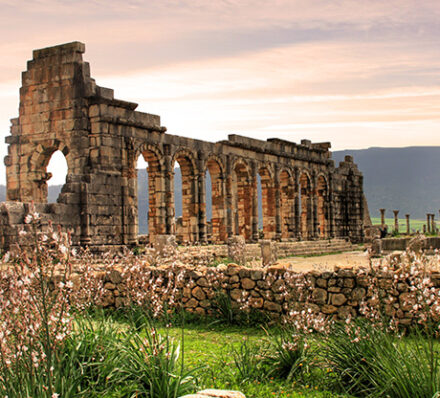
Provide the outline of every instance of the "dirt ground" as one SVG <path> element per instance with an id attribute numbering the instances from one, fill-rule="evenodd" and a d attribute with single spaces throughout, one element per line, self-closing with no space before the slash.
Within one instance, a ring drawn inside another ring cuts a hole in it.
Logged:
<path id="1" fill-rule="evenodd" d="M 352 251 L 342 253 L 319 256 L 299 257 L 292 257 L 278 260 L 277 264 L 289 265 L 289 268 L 299 272 L 305 272 L 313 270 L 323 271 L 326 270 L 333 271 L 336 266 L 340 268 L 361 267 L 369 267 L 369 261 L 366 251 Z"/>

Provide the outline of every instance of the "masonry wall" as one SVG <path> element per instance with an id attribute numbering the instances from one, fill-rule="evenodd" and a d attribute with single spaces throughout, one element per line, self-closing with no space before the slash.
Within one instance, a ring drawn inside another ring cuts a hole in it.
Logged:
<path id="1" fill-rule="evenodd" d="M 350 156 L 336 168 L 329 152 L 330 143 L 313 143 L 303 139 L 300 144 L 277 139 L 262 141 L 230 134 L 227 140 L 214 143 L 167 134 L 158 116 L 135 111 L 137 104 L 115 99 L 111 89 L 99 87 L 91 77 L 89 64 L 83 61 L 84 43 L 74 42 L 35 51 L 21 79 L 19 118 L 12 120 L 11 135 L 6 138 L 9 154 L 5 157 L 8 201 L 47 203 L 47 182 L 51 177 L 46 168 L 53 153 L 59 149 L 64 155 L 68 165 L 68 176 L 57 203 L 40 209 L 44 218 L 57 221 L 65 228 L 71 230 L 74 244 L 95 246 L 136 244 L 138 237 L 138 217 L 148 217 L 150 241 L 158 234 L 175 234 L 179 242 L 225 242 L 229 236 L 242 235 L 250 242 L 259 240 L 257 179 L 260 174 L 263 194 L 263 234 L 266 239 L 287 240 L 305 240 L 341 237 L 357 242 L 363 239 L 363 199 L 362 176 Z M 148 163 L 149 191 L 149 214 L 138 214 L 136 162 L 141 155 Z M 175 164 L 179 163 L 182 174 L 182 218 L 176 221 L 175 215 L 173 179 Z M 207 223 L 205 182 L 207 169 L 212 178 L 213 210 L 211 223 Z M 2 212 L 3 224 L 9 224 L 8 206 Z M 17 231 L 22 227 L 19 219 L 11 227 Z"/>
<path id="2" fill-rule="evenodd" d="M 125 268 L 116 268 L 100 276 L 104 283 L 104 293 L 100 305 L 106 307 L 123 307 L 136 301 L 137 291 L 147 292 L 147 297 L 156 302 L 169 299 L 172 291 L 173 305 L 181 306 L 188 311 L 203 315 L 214 313 L 216 304 L 216 296 L 220 292 L 230 297 L 233 308 L 261 310 L 273 318 L 278 318 L 291 312 L 309 308 L 318 314 L 333 316 L 340 319 L 363 316 L 362 307 L 366 303 L 374 307 L 376 300 L 373 295 L 393 299 L 393 303 L 384 304 L 382 311 L 397 318 L 401 326 L 410 326 L 419 314 L 413 308 L 415 303 L 413 287 L 409 282 L 399 279 L 396 283 L 395 274 L 389 270 L 375 273 L 363 268 L 342 268 L 335 271 L 316 271 L 300 274 L 281 266 L 274 266 L 266 268 L 248 268 L 234 264 L 226 265 L 222 264 L 217 267 L 200 267 L 196 269 L 183 266 L 142 267 L 141 271 L 129 271 Z M 440 274 L 434 272 L 427 275 L 435 292 L 440 288 Z M 141 281 L 149 281 L 145 285 Z"/>

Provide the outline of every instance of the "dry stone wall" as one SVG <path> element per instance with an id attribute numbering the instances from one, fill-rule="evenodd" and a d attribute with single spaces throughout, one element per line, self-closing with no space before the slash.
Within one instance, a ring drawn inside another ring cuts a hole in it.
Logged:
<path id="1" fill-rule="evenodd" d="M 377 297 L 392 297 L 393 303 L 384 305 L 385 313 L 396 317 L 401 325 L 408 326 L 415 320 L 411 283 L 403 281 L 395 282 L 395 274 L 390 271 L 382 271 L 374 273 L 367 269 L 359 268 L 342 268 L 334 271 L 298 273 L 279 265 L 263 268 L 249 268 L 235 264 L 221 265 L 214 267 L 202 267 L 196 268 L 185 266 L 145 267 L 134 272 L 116 268 L 99 276 L 104 280 L 104 295 L 99 304 L 105 307 L 124 307 L 136 301 L 137 291 L 147 292 L 148 299 L 157 302 L 171 299 L 172 304 L 201 315 L 213 314 L 218 303 L 217 299 L 219 292 L 230 298 L 232 307 L 237 309 L 262 311 L 272 318 L 277 319 L 303 309 L 310 309 L 315 313 L 340 319 L 363 316 L 365 304 L 377 305 Z M 440 274 L 432 272 L 428 277 L 434 289 L 440 288 Z"/>
<path id="2" fill-rule="evenodd" d="M 336 167 L 331 157 L 330 144 L 303 140 L 298 144 L 280 139 L 258 140 L 230 134 L 227 140 L 214 143 L 167 134 L 158 116 L 136 111 L 137 104 L 115 99 L 112 89 L 98 86 L 90 74 L 90 65 L 83 61 L 84 43 L 73 42 L 35 51 L 23 74 L 18 118 L 12 120 L 11 135 L 6 138 L 9 153 L 5 158 L 7 174 L 7 201 L 47 203 L 47 182 L 51 177 L 46 168 L 54 152 L 61 151 L 66 159 L 68 167 L 66 182 L 56 204 L 39 208 L 44 219 L 55 221 L 71 231 L 74 244 L 99 247 L 105 245 L 133 245 L 138 243 L 138 217 L 148 218 L 150 243 L 160 234 L 174 234 L 178 242 L 223 242 L 235 235 L 243 236 L 248 243 L 259 240 L 257 180 L 261 179 L 263 214 L 263 238 L 284 241 L 347 238 L 354 242 L 362 241 L 365 207 L 362 176 L 350 155 Z M 136 163 L 141 156 L 148 162 L 149 214 L 138 214 L 137 204 L 138 200 Z M 180 165 L 182 176 L 182 217 L 176 221 L 175 214 L 173 177 L 176 162 Z M 11 207 L 4 206 L 1 217 L 8 228 L 8 236 L 22 227 L 22 220 L 10 218 Z M 212 186 L 212 220 L 207 222 L 205 181 L 207 170 L 210 174 Z M 12 238 L 3 237 L 4 245 Z"/>

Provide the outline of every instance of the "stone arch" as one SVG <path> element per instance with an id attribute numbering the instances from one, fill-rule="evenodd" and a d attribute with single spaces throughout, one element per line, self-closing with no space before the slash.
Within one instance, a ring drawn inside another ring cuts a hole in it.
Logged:
<path id="1" fill-rule="evenodd" d="M 293 237 L 294 231 L 294 212 L 295 190 L 294 179 L 293 174 L 291 170 L 287 168 L 282 168 L 279 173 L 280 195 L 280 205 L 281 227 L 281 239 L 287 239 Z"/>
<path id="2" fill-rule="evenodd" d="M 326 178 L 323 174 L 319 174 L 316 180 L 315 194 L 317 198 L 317 211 L 318 233 L 320 238 L 327 238 L 328 234 L 328 216 L 329 212 L 328 205 L 328 183 Z"/>
<path id="3" fill-rule="evenodd" d="M 47 172 L 47 167 L 53 155 L 56 151 L 60 151 L 64 155 L 68 168 L 66 178 L 66 183 L 71 173 L 72 167 L 69 147 L 57 140 L 52 140 L 35 146 L 27 160 L 27 166 L 29 170 L 28 176 L 31 177 L 24 183 L 29 185 L 32 200 L 38 203 L 47 203 L 48 195 L 48 186 L 47 181 L 49 181 L 53 174 Z"/>
<path id="4" fill-rule="evenodd" d="M 310 173 L 306 170 L 301 170 L 299 176 L 300 214 L 300 230 L 302 239 L 306 240 L 312 237 L 313 233 L 312 222 L 313 222 L 311 192 L 312 194 L 311 185 L 311 180 Z"/>
<path id="5" fill-rule="evenodd" d="M 232 173 L 232 200 L 233 222 L 233 234 L 243 236 L 248 242 L 252 237 L 252 223 L 254 190 L 256 189 L 252 176 L 251 169 L 245 160 L 241 159 L 237 159 L 233 162 Z"/>
<path id="6" fill-rule="evenodd" d="M 182 214 L 181 219 L 178 219 L 175 226 L 176 238 L 178 242 L 193 242 L 198 240 L 198 198 L 197 175 L 198 171 L 196 165 L 195 156 L 193 152 L 185 148 L 181 148 L 173 154 L 171 165 L 173 172 L 172 174 L 174 179 L 174 166 L 175 162 L 179 162 L 182 179 Z M 173 203 L 175 207 L 175 193 L 173 189 Z"/>
<path id="7" fill-rule="evenodd" d="M 157 146 L 145 143 L 136 148 L 133 164 L 130 167 L 134 169 L 128 173 L 136 177 L 133 183 L 134 192 L 136 192 L 136 197 L 134 201 L 137 205 L 137 211 L 138 217 L 135 217 L 136 223 L 136 232 L 139 233 L 139 227 L 138 223 L 146 216 L 148 228 L 149 241 L 154 241 L 154 237 L 158 234 L 165 234 L 165 215 L 164 198 L 165 194 L 164 179 L 163 153 Z M 139 214 L 139 204 L 143 199 L 139 194 L 138 186 L 143 182 L 138 180 L 136 169 L 138 160 L 141 156 L 148 165 L 147 169 L 148 193 L 148 210 L 147 214 Z"/>
<path id="8" fill-rule="evenodd" d="M 258 174 L 260 175 L 261 183 L 262 199 L 262 203 L 263 229 L 264 239 L 274 239 L 276 234 L 276 190 L 274 178 L 274 173 L 270 165 L 262 164 L 258 169 Z"/>
<path id="9" fill-rule="evenodd" d="M 223 163 L 219 157 L 211 153 L 208 157 L 204 165 L 204 174 L 208 169 L 211 179 L 211 192 L 212 200 L 211 198 L 212 207 L 211 230 L 211 241 L 213 242 L 226 241 L 227 237 L 226 224 L 226 219 L 224 183 L 225 180 L 224 167 Z"/>

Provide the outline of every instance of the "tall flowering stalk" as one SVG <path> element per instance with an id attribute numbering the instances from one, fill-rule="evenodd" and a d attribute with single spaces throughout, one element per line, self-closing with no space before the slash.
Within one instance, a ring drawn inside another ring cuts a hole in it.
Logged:
<path id="1" fill-rule="evenodd" d="M 0 392 L 9 397 L 58 397 L 54 381 L 57 376 L 54 371 L 56 364 L 60 359 L 57 355 L 61 346 L 72 328 L 72 321 L 70 297 L 73 289 L 72 272 L 69 250 L 69 236 L 53 229 L 49 224 L 46 232 L 42 232 L 38 213 L 34 212 L 25 217 L 26 229 L 20 233 L 21 241 L 27 245 L 26 250 L 17 247 L 15 254 L 5 256 L 5 263 L 0 270 Z"/>

